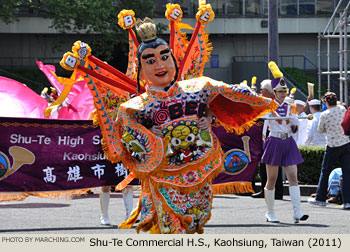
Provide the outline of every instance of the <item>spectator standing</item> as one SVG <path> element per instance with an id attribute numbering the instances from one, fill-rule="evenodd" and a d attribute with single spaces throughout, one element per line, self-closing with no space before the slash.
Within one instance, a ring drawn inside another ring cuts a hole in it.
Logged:
<path id="1" fill-rule="evenodd" d="M 309 101 L 310 111 L 313 115 L 313 119 L 309 121 L 308 120 L 307 133 L 305 144 L 305 145 L 310 146 L 325 146 L 326 144 L 326 134 L 324 133 L 318 133 L 317 129 L 321 114 L 321 101 L 316 99 L 312 99 L 314 100 Z"/>
<path id="2" fill-rule="evenodd" d="M 308 120 L 306 119 L 298 119 L 299 121 L 299 127 L 297 132 L 293 135 L 295 140 L 297 144 L 297 146 L 301 146 L 306 144 L 305 143 L 307 136 L 307 130 Z M 296 106 L 298 116 L 301 117 L 307 116 L 308 115 L 304 112 L 306 104 L 304 101 L 300 100 L 295 100 L 294 102 Z"/>
<path id="3" fill-rule="evenodd" d="M 322 164 L 321 172 L 316 193 L 316 197 L 308 200 L 310 204 L 326 207 L 327 192 L 329 175 L 333 169 L 334 163 L 339 160 L 341 165 L 343 175 L 342 194 L 344 209 L 350 210 L 350 137 L 343 134 L 343 129 L 341 125 L 346 109 L 342 106 L 337 106 L 337 97 L 335 93 L 331 92 L 327 92 L 323 98 L 328 110 L 321 113 L 317 131 L 321 133 L 326 133 L 327 137 L 327 145 Z"/>

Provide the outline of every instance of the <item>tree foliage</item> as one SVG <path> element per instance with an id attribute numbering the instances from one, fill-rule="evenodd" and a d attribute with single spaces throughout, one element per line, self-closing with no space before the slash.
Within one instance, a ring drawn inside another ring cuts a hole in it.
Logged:
<path id="1" fill-rule="evenodd" d="M 18 12 L 18 8 L 21 6 L 23 1 L 15 0 L 1 0 L 0 3 L 0 21 L 1 21 L 7 24 L 17 21 L 16 13 Z"/>
<path id="2" fill-rule="evenodd" d="M 119 27 L 117 15 L 123 9 L 132 9 L 135 13 L 135 17 L 139 18 L 150 17 L 155 17 L 153 12 L 155 5 L 155 1 L 151 0 L 121 0 L 117 1 L 111 0 L 100 0 L 96 1 L 86 0 L 29 0 L 24 1 L 10 0 L 1 1 L 0 16 L 0 21 L 4 22 L 8 24 L 16 21 L 20 12 L 24 10 L 28 13 L 38 16 L 51 19 L 53 24 L 49 27 L 55 29 L 60 33 L 91 34 L 91 40 L 87 41 L 92 48 L 95 55 L 106 60 L 111 60 L 116 49 L 127 51 L 128 33 Z"/>

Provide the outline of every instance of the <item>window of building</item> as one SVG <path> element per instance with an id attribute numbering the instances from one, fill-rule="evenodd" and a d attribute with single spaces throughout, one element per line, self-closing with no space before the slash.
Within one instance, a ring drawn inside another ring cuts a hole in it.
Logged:
<path id="1" fill-rule="evenodd" d="M 164 17 L 164 14 L 166 10 L 166 5 L 168 2 L 168 0 L 157 0 L 156 3 L 156 5 L 153 11 L 156 15 L 156 16 L 160 17 Z"/>
<path id="2" fill-rule="evenodd" d="M 239 15 L 243 15 L 243 4 L 244 0 L 227 0 L 227 15 L 234 16 Z"/>
<path id="3" fill-rule="evenodd" d="M 198 10 L 198 0 L 188 0 L 188 7 L 189 5 L 188 9 L 189 8 L 188 12 L 189 16 L 195 16 Z M 208 0 L 207 2 L 209 3 Z"/>
<path id="4" fill-rule="evenodd" d="M 349 0 L 342 0 L 342 1 L 339 8 L 337 13 L 343 12 L 346 6 L 349 2 Z M 334 9 L 332 8 L 333 9 L 332 12 L 333 13 L 335 8 L 336 8 L 341 0 L 334 0 Z"/>
<path id="5" fill-rule="evenodd" d="M 316 14 L 331 14 L 335 11 L 334 10 L 333 4 L 334 4 L 332 0 L 317 0 L 317 3 Z"/>
<path id="6" fill-rule="evenodd" d="M 280 0 L 280 14 L 283 15 L 297 15 L 298 13 L 298 1 L 294 0 Z"/>
<path id="7" fill-rule="evenodd" d="M 263 12 L 264 16 L 268 16 L 268 0 L 264 0 L 263 3 Z"/>
<path id="8" fill-rule="evenodd" d="M 339 1 L 342 1 L 339 11 L 343 11 L 349 1 L 350 0 L 277 0 L 279 12 L 280 16 L 299 16 L 330 15 L 332 14 Z M 207 4 L 211 4 L 216 17 L 245 16 L 268 16 L 268 6 L 269 0 L 207 0 Z M 156 0 L 157 4 L 154 12 L 159 16 L 163 16 L 165 11 L 165 7 L 167 3 L 179 4 L 183 11 L 183 17 L 191 17 L 195 16 L 198 10 L 198 0 Z M 116 3 L 120 0 L 114 0 Z"/>
<path id="9" fill-rule="evenodd" d="M 226 4 L 227 0 L 210 0 L 210 3 L 215 14 L 215 15 L 219 16 L 223 16 L 226 15 Z"/>
<path id="10" fill-rule="evenodd" d="M 314 15 L 315 13 L 316 7 L 315 9 L 316 4 L 315 0 L 299 0 L 299 15 Z"/>
<path id="11" fill-rule="evenodd" d="M 260 0 L 245 0 L 245 13 L 246 15 L 250 15 L 261 16 L 262 14 L 262 7 L 263 9 L 262 2 L 264 1 Z"/>

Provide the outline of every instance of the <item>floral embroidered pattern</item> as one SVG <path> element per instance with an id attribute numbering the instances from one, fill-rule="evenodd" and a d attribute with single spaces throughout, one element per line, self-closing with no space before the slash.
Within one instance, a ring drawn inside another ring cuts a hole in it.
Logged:
<path id="1" fill-rule="evenodd" d="M 143 194 L 142 196 L 141 203 L 141 214 L 140 223 L 142 223 L 145 221 L 149 220 L 153 217 L 154 211 L 153 207 L 152 200 L 149 196 Z"/>
<path id="2" fill-rule="evenodd" d="M 187 172 L 184 176 L 184 180 L 189 183 L 191 183 L 195 181 L 196 181 L 198 176 L 196 172 L 192 171 Z"/>
<path id="3" fill-rule="evenodd" d="M 177 190 L 170 188 L 159 187 L 158 189 L 167 205 L 173 209 L 177 214 L 183 215 L 188 222 L 189 230 L 195 230 L 198 226 L 203 224 L 208 217 L 211 209 L 212 192 L 211 185 L 207 184 L 198 191 L 186 194 L 181 193 Z"/>

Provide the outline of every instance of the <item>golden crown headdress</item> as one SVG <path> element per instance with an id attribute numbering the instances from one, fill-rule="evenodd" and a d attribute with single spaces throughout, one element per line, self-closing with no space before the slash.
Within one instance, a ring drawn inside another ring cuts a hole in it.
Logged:
<path id="1" fill-rule="evenodd" d="M 157 30 L 153 20 L 147 17 L 142 21 L 139 18 L 135 25 L 138 36 L 140 37 L 143 42 L 146 42 L 154 40 L 157 38 Z"/>

